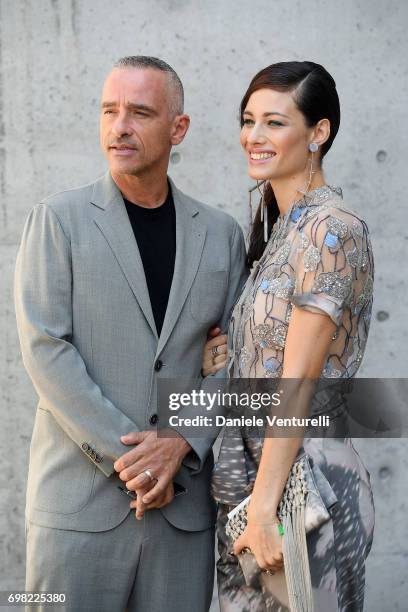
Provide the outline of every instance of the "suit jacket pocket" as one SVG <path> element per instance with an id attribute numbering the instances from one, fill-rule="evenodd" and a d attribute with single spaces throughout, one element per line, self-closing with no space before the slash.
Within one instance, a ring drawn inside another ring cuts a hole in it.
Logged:
<path id="1" fill-rule="evenodd" d="M 190 294 L 190 300 L 191 314 L 196 321 L 210 325 L 215 324 L 221 316 L 224 308 L 227 290 L 227 270 L 216 270 L 214 271 L 198 272 L 194 281 Z"/>
<path id="2" fill-rule="evenodd" d="M 34 509 L 50 513 L 75 514 L 85 507 L 91 496 L 94 482 L 96 467 L 60 427 L 50 412 L 38 407 L 33 433 L 30 452 L 30 464 L 28 481 L 27 504 Z"/>

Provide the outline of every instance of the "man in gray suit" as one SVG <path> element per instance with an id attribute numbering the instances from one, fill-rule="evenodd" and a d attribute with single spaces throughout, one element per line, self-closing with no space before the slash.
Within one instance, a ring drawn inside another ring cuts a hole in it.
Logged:
<path id="1" fill-rule="evenodd" d="M 161 60 L 140 56 L 120 59 L 105 81 L 101 107 L 101 143 L 109 163 L 109 172 L 94 183 L 51 196 L 33 208 L 26 223 L 16 265 L 15 297 L 18 327 L 24 363 L 39 397 L 31 445 L 26 510 L 27 558 L 27 590 L 66 593 L 65 610 L 103 612 L 138 611 L 143 612 L 208 610 L 213 584 L 214 508 L 208 488 L 213 464 L 211 439 L 157 436 L 157 385 L 160 378 L 195 377 L 200 374 L 202 351 L 208 328 L 216 323 L 224 330 L 244 278 L 245 247 L 240 227 L 230 216 L 186 196 L 166 177 L 171 148 L 183 141 L 190 119 L 183 111 L 183 88 L 177 74 Z M 136 492 L 138 501 L 131 501 L 125 492 Z"/>

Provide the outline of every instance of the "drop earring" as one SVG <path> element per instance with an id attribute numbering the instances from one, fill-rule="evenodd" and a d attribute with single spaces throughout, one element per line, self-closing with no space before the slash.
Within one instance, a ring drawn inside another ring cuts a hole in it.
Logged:
<path id="1" fill-rule="evenodd" d="M 256 185 L 249 189 L 249 234 L 252 230 L 253 219 L 252 206 L 252 195 L 253 191 L 258 190 L 261 196 L 260 205 L 260 219 L 264 226 L 264 241 L 268 243 L 268 214 L 267 207 L 265 203 L 265 190 L 266 180 L 260 181 L 262 182 L 257 181 Z M 264 186 L 262 192 L 260 187 L 263 185 Z"/>
<path id="2" fill-rule="evenodd" d="M 308 146 L 308 150 L 311 154 L 310 159 L 310 165 L 308 181 L 305 188 L 303 190 L 299 188 L 296 190 L 300 193 L 306 198 L 311 184 L 313 176 L 316 172 L 314 169 L 314 154 L 319 150 L 319 146 L 316 142 L 311 142 Z"/>
<path id="3" fill-rule="evenodd" d="M 315 174 L 314 167 L 314 155 L 318 150 L 319 146 L 316 142 L 312 142 L 308 144 L 308 149 L 311 153 L 310 165 L 309 178 L 307 186 L 305 190 L 305 196 L 309 190 L 310 186 L 312 182 L 313 174 Z"/>
<path id="4" fill-rule="evenodd" d="M 267 243 L 268 241 L 268 210 L 265 201 L 265 191 L 266 181 L 263 181 L 263 188 L 262 193 L 259 187 L 259 184 L 257 183 L 258 190 L 261 194 L 261 200 L 260 204 L 261 208 L 261 222 L 263 222 L 264 234 L 264 242 Z"/>

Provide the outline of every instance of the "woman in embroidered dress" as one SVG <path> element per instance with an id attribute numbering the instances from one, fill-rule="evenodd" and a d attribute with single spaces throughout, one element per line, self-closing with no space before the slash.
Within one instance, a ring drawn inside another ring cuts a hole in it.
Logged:
<path id="1" fill-rule="evenodd" d="M 341 190 L 326 185 L 321 161 L 331 147 L 340 124 L 340 107 L 334 80 L 323 67 L 312 62 L 285 62 L 268 66 L 254 77 L 241 103 L 241 144 L 248 160 L 249 175 L 263 184 L 265 191 L 252 228 L 247 261 L 250 273 L 242 294 L 233 312 L 228 335 L 228 375 L 234 378 L 275 378 L 296 380 L 298 396 L 311 379 L 350 378 L 356 374 L 364 354 L 371 314 L 374 266 L 368 230 L 364 221 L 343 203 Z M 369 475 L 349 438 L 266 437 L 259 440 L 238 429 L 236 437 L 224 436 L 213 480 L 213 493 L 219 504 L 218 530 L 220 559 L 217 566 L 221 612 L 237 612 L 288 609 L 272 593 L 264 579 L 256 586 L 247 586 L 238 561 L 238 553 L 248 547 L 265 576 L 283 568 L 282 537 L 277 528 L 277 509 L 290 469 L 302 448 L 325 475 L 339 501 L 331 510 L 331 519 L 307 536 L 307 544 L 315 612 L 355 612 L 363 610 L 365 563 L 372 542 L 374 511 Z M 226 514 L 252 491 L 247 527 L 233 548 L 225 533 Z M 204 374 L 214 373 L 225 365 L 226 336 L 219 336 L 206 343 L 203 360 Z M 214 360 L 212 349 L 218 345 L 218 356 Z"/>

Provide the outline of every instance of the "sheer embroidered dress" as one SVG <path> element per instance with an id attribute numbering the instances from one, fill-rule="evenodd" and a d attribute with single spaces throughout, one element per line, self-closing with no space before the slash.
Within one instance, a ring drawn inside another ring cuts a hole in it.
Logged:
<path id="1" fill-rule="evenodd" d="M 230 328 L 233 344 L 230 354 L 229 373 L 231 377 L 277 377 L 281 376 L 286 335 L 293 305 L 315 312 L 322 311 L 330 316 L 337 328 L 323 373 L 324 377 L 351 377 L 356 373 L 363 355 L 370 323 L 373 287 L 373 262 L 368 231 L 365 222 L 343 206 L 341 190 L 325 186 L 315 190 L 292 206 L 287 214 L 278 218 L 261 260 L 255 263 L 242 295 L 234 310 Z"/>
<path id="2" fill-rule="evenodd" d="M 364 221 L 344 206 L 341 189 L 325 185 L 310 192 L 300 200 L 294 203 L 286 214 L 277 219 L 261 259 L 254 263 L 242 294 L 233 311 L 228 336 L 228 373 L 231 378 L 279 378 L 282 372 L 285 342 L 293 306 L 328 314 L 336 325 L 327 361 L 322 372 L 323 378 L 351 378 L 356 374 L 364 354 L 370 322 L 372 305 L 374 265 L 368 229 Z M 224 503 L 237 503 L 248 493 L 254 480 L 262 444 L 257 439 L 245 440 L 245 459 L 242 446 L 243 432 L 239 432 L 239 443 L 234 445 L 230 431 L 224 439 L 219 460 L 213 478 L 214 497 Z M 245 490 L 242 482 L 243 468 L 245 472 Z"/>
<path id="3" fill-rule="evenodd" d="M 282 372 L 286 337 L 293 308 L 298 307 L 330 316 L 336 327 L 322 375 L 326 379 L 348 379 L 356 375 L 364 353 L 371 318 L 374 266 L 368 230 L 364 221 L 343 205 L 341 190 L 325 186 L 311 192 L 277 220 L 260 261 L 255 263 L 232 316 L 228 337 L 229 349 L 228 373 L 231 378 L 266 378 L 277 384 Z M 315 612 L 355 612 L 363 610 L 365 561 L 371 547 L 374 527 L 374 509 L 369 474 L 348 437 L 342 439 L 305 437 L 302 447 L 327 478 L 338 500 L 331 514 L 331 520 L 308 535 L 307 542 L 309 562 L 311 570 Z M 218 562 L 220 596 L 224 610 L 239 611 L 250 605 L 251 609 L 282 611 L 283 607 L 267 591 L 247 586 L 235 558 L 230 556 L 231 544 L 224 530 L 228 511 L 252 491 L 262 453 L 263 437 L 261 430 L 256 436 L 237 426 L 224 434 L 212 481 L 213 495 L 219 501 L 218 532 L 220 558 Z"/>

